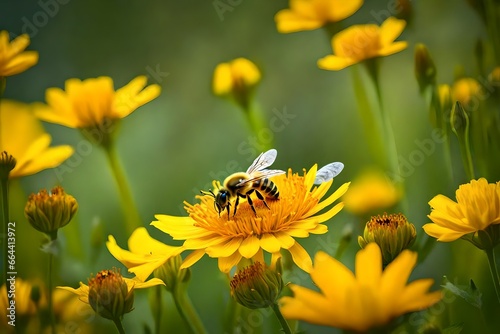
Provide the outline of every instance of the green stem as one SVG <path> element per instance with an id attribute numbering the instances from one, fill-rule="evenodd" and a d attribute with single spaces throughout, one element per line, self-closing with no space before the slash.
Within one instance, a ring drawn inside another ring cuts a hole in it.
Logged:
<path id="1" fill-rule="evenodd" d="M 155 315 L 155 332 L 156 334 L 160 334 L 161 332 L 160 328 L 161 328 L 162 305 L 162 300 L 161 296 L 162 292 L 162 286 L 157 286 L 156 285 L 154 294 L 155 293 L 154 297 L 156 300 L 154 304 L 156 306 Z"/>
<path id="2" fill-rule="evenodd" d="M 382 165 L 386 165 L 386 153 L 383 146 L 382 131 L 382 124 L 380 124 L 380 119 L 376 118 L 368 99 L 368 93 L 363 84 L 360 74 L 358 66 L 351 66 L 351 73 L 353 82 L 353 86 L 359 113 L 361 118 L 364 132 L 367 138 L 367 143 L 374 159 Z"/>
<path id="3" fill-rule="evenodd" d="M 113 321 L 117 329 L 120 334 L 125 334 L 125 332 L 122 324 L 120 319 L 116 318 L 117 319 L 113 319 Z"/>
<path id="4" fill-rule="evenodd" d="M 48 297 L 48 302 L 49 318 L 51 329 L 51 333 L 54 334 L 56 333 L 55 321 L 53 309 L 52 288 L 53 284 L 52 279 L 53 263 L 53 259 L 54 255 L 49 250 L 48 255 L 49 256 L 48 263 L 48 294 L 47 299 Z M 49 242 L 55 242 L 55 240 L 51 241 Z"/>
<path id="5" fill-rule="evenodd" d="M 292 334 L 291 328 L 289 326 L 287 322 L 283 316 L 279 308 L 278 304 L 274 303 L 271 306 L 271 307 L 279 321 L 282 327 L 282 331 L 286 334 Z"/>
<path id="6" fill-rule="evenodd" d="M 175 286 L 172 294 L 177 309 L 182 318 L 189 327 L 192 333 L 197 334 L 203 334 L 207 333 L 188 295 L 187 296 L 186 285 L 181 283 Z"/>
<path id="7" fill-rule="evenodd" d="M 103 145 L 112 171 L 117 184 L 122 206 L 125 217 L 125 226 L 127 234 L 131 235 L 134 230 L 142 225 L 141 219 L 136 207 L 129 184 L 122 167 L 119 158 L 114 142 L 110 142 L 108 145 Z"/>
<path id="8" fill-rule="evenodd" d="M 382 126 L 382 137 L 385 149 L 387 150 L 387 155 L 389 166 L 392 172 L 397 175 L 401 175 L 398 160 L 396 144 L 393 130 L 388 113 L 384 109 L 379 80 L 377 59 L 368 59 L 365 64 L 375 89 L 379 107 L 379 113 L 375 113 L 375 117 L 379 118 L 379 122 Z"/>
<path id="9" fill-rule="evenodd" d="M 469 180 L 471 180 L 475 179 L 475 173 L 472 158 L 471 150 L 470 146 L 469 133 L 467 130 L 463 138 L 458 137 L 459 141 L 460 150 L 466 174 Z"/>
<path id="10" fill-rule="evenodd" d="M 448 122 L 444 116 L 444 112 L 439 99 L 439 94 L 435 85 L 432 86 L 431 98 L 430 105 L 434 108 L 436 115 L 436 121 L 438 129 L 442 132 L 441 134 L 444 140 L 443 143 L 443 152 L 445 163 L 448 173 L 450 177 L 450 182 L 453 182 L 453 171 L 451 155 L 449 135 L 448 126 Z"/>
<path id="11" fill-rule="evenodd" d="M 500 304 L 500 278 L 498 273 L 495 255 L 492 247 L 485 249 L 485 252 L 487 256 L 490 269 L 498 301 L 499 301 Z"/>
<path id="12" fill-rule="evenodd" d="M 500 47 L 498 23 L 497 15 L 497 9 L 495 3 L 495 1 L 491 0 L 485 0 L 485 11 L 486 15 L 487 27 L 491 43 L 493 44 L 493 49 L 496 62 L 497 65 L 500 64 Z"/>
<path id="13" fill-rule="evenodd" d="M 8 191 L 8 174 L 6 175 L 0 175 L 1 201 L 2 214 L 1 215 L 2 223 L 1 227 L 2 229 L 0 232 L 1 236 L 0 247 L 3 258 L 2 260 L 4 263 L 4 268 L 2 268 L 1 279 L 0 286 L 6 283 L 6 273 L 10 271 L 8 267 L 7 254 L 7 228 L 9 220 L 9 214 Z M 8 289 L 6 289 L 6 295 L 7 293 Z"/>
<path id="14" fill-rule="evenodd" d="M 257 139 L 260 144 L 262 144 L 262 150 L 264 151 L 274 147 L 274 139 L 272 138 L 262 138 L 261 131 L 267 127 L 264 120 L 263 115 L 262 117 L 262 112 L 259 106 L 251 101 L 248 105 L 248 107 L 244 110 L 247 120 L 252 132 Z M 263 139 L 267 140 L 269 139 L 269 142 L 263 142 Z"/>

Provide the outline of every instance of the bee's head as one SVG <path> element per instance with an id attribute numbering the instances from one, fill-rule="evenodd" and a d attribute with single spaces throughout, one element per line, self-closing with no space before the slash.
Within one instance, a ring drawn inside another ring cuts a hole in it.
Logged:
<path id="1" fill-rule="evenodd" d="M 223 188 L 221 189 L 220 189 L 218 193 L 214 196 L 215 198 L 214 204 L 219 214 L 227 208 L 229 212 L 230 200 L 230 195 L 229 191 Z"/>
<path id="2" fill-rule="evenodd" d="M 229 191 L 223 188 L 219 190 L 217 194 L 214 194 L 211 189 L 207 192 L 205 191 L 201 191 L 202 194 L 212 196 L 214 199 L 214 207 L 220 217 L 220 213 L 224 211 L 227 208 L 229 214 L 230 199 L 230 195 Z"/>

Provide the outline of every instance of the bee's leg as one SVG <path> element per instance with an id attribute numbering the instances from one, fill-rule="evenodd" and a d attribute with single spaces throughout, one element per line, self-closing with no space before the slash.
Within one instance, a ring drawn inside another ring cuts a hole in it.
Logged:
<path id="1" fill-rule="evenodd" d="M 251 191 L 247 193 L 246 197 L 248 202 L 256 216 L 257 216 L 257 213 L 252 200 L 251 201 L 250 193 L 253 191 Z"/>
<path id="2" fill-rule="evenodd" d="M 236 215 L 236 211 L 239 203 L 239 197 L 243 195 L 238 194 L 236 197 L 236 200 L 234 208 L 233 217 Z M 228 210 L 228 215 L 229 213 L 229 208 Z"/>
<path id="3" fill-rule="evenodd" d="M 270 208 L 265 200 L 264 196 L 258 191 L 256 189 L 255 192 L 258 198 L 262 201 L 263 201 L 263 202 L 268 209 L 270 209 Z"/>
<path id="4" fill-rule="evenodd" d="M 230 219 L 230 205 L 229 203 L 227 207 L 226 207 L 228 214 L 228 222 Z"/>

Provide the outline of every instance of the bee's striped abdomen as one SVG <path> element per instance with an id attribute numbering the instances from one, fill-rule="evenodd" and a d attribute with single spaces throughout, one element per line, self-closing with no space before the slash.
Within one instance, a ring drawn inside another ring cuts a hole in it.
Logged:
<path id="1" fill-rule="evenodd" d="M 278 187 L 271 181 L 269 179 L 265 178 L 266 179 L 259 180 L 255 182 L 256 189 L 260 190 L 263 193 L 268 197 L 271 198 L 278 199 L 279 195 Z"/>

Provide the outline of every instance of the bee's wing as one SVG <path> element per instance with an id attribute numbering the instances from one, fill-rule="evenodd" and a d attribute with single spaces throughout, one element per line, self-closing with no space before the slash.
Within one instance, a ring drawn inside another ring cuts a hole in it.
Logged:
<path id="1" fill-rule="evenodd" d="M 248 174 L 252 174 L 257 171 L 260 171 L 272 165 L 272 164 L 275 160 L 277 156 L 277 152 L 275 149 L 271 149 L 267 151 L 260 154 L 253 162 L 251 166 L 247 169 L 246 173 Z"/>
<path id="2" fill-rule="evenodd" d="M 237 184 L 236 183 L 236 187 L 242 186 L 250 182 L 253 182 L 261 179 L 268 178 L 286 173 L 285 171 L 279 170 L 265 170 L 254 173 L 251 178 L 243 180 Z"/>
<path id="3" fill-rule="evenodd" d="M 339 174 L 343 170 L 344 166 L 344 164 L 340 162 L 333 162 L 323 167 L 317 171 L 316 176 L 314 183 L 315 184 L 320 184 L 322 183 L 330 180 Z"/>

